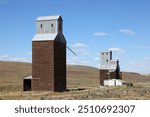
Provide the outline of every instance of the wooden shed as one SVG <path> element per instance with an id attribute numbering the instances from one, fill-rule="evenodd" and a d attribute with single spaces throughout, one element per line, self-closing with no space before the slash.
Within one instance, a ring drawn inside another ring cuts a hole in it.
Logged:
<path id="1" fill-rule="evenodd" d="M 124 84 L 124 87 L 127 83 L 125 81 L 118 79 L 110 79 L 108 80 L 104 80 L 104 86 L 123 86 Z"/>
<path id="2" fill-rule="evenodd" d="M 32 79 L 32 75 L 30 75 L 23 78 L 23 91 L 31 91 L 31 85 Z"/>

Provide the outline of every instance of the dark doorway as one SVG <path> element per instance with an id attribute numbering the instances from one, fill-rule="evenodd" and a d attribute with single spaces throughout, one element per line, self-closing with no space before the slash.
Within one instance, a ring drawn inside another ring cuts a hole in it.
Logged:
<path id="1" fill-rule="evenodd" d="M 23 91 L 31 91 L 31 79 L 24 79 L 23 86 Z"/>

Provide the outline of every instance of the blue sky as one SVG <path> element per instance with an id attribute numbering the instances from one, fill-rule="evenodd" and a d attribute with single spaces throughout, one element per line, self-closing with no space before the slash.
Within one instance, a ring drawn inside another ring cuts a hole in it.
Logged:
<path id="1" fill-rule="evenodd" d="M 36 27 L 35 24 L 36 18 L 39 16 L 58 15 L 58 14 L 62 15 L 63 21 L 64 34 L 66 38 L 68 46 L 77 53 L 77 56 L 73 55 L 69 50 L 67 53 L 67 62 L 70 64 L 77 64 L 88 65 L 92 66 L 99 67 L 100 63 L 100 52 L 104 50 L 113 50 L 113 59 L 119 59 L 120 65 L 122 71 L 127 71 L 143 73 L 150 73 L 150 6 L 150 0 L 0 0 L 0 42 L 1 40 L 0 49 L 0 60 L 13 61 L 18 61 L 31 62 L 32 43 L 32 39 L 35 34 Z"/>

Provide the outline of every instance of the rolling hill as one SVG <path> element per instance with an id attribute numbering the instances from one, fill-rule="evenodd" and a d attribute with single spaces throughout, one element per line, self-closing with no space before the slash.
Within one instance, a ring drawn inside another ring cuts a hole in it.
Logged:
<path id="1" fill-rule="evenodd" d="M 1 60 L 0 65 L 0 84 L 1 86 L 6 85 L 18 85 L 22 83 L 22 78 L 25 76 L 32 74 L 32 65 L 31 63 L 17 62 L 2 62 Z M 88 66 L 74 65 L 67 65 L 67 79 L 69 88 L 71 86 L 81 85 L 79 86 L 95 86 L 99 85 L 99 69 L 92 67 Z M 123 72 L 122 75 L 123 80 L 130 82 L 150 82 L 150 76 L 142 75 L 141 75 L 137 73 L 127 72 Z"/>
<path id="2" fill-rule="evenodd" d="M 137 73 L 127 72 L 122 72 L 122 77 L 125 81 L 134 83 L 134 86 L 129 88 L 130 87 L 100 87 L 99 82 L 99 69 L 92 67 L 88 66 L 74 65 L 67 65 L 67 87 L 70 91 L 61 93 L 55 92 L 22 92 L 22 79 L 23 77 L 31 74 L 32 72 L 32 64 L 30 63 L 16 62 L 2 62 L 1 60 L 0 65 L 0 99 L 150 99 L 150 76 L 144 76 Z"/>

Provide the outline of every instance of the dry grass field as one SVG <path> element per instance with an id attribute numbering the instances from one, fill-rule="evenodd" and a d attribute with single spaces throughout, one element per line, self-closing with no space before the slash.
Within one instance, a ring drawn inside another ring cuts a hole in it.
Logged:
<path id="1" fill-rule="evenodd" d="M 0 99 L 16 99 L 14 100 L 21 99 L 25 100 L 36 99 L 44 100 L 51 99 L 76 99 L 81 99 L 79 100 L 86 99 L 90 100 L 95 99 L 150 99 L 150 76 L 145 76 L 135 73 L 133 73 L 123 72 L 122 77 L 123 75 L 123 80 L 133 83 L 133 87 L 129 87 L 125 86 L 121 87 L 105 87 L 99 86 L 99 70 L 96 68 L 86 66 L 72 65 L 68 65 L 67 68 L 67 87 L 68 91 L 64 92 L 61 93 L 57 92 L 56 93 L 48 91 L 49 92 L 32 92 L 34 91 L 28 92 L 23 92 L 22 89 L 22 79 L 23 77 L 31 74 L 32 72 L 31 65 L 30 63 L 12 62 L 0 62 Z"/>

